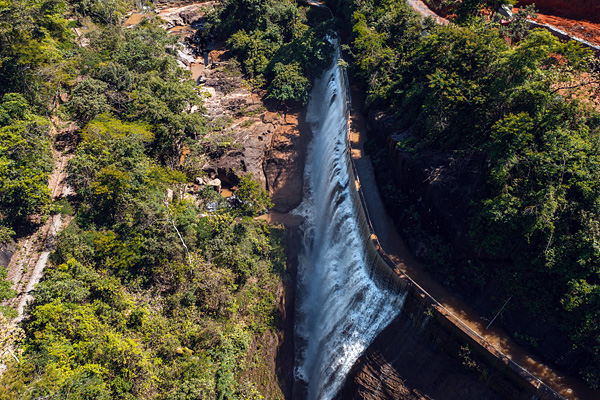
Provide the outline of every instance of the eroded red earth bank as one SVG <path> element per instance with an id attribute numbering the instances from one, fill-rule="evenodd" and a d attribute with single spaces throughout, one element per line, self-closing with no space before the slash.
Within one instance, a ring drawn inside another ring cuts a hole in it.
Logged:
<path id="1" fill-rule="evenodd" d="M 541 23 L 554 26 L 568 33 L 572 36 L 580 38 L 595 44 L 600 45 L 600 1 L 596 0 L 522 0 L 517 3 L 518 7 L 531 4 L 535 4 L 536 10 L 539 10 L 537 17 L 534 20 Z M 439 0 L 424 0 L 428 7 L 444 18 L 448 16 L 448 7 L 439 7 Z M 517 12 L 519 8 L 515 7 L 512 12 Z"/>
<path id="2" fill-rule="evenodd" d="M 600 45 L 600 1 L 596 0 L 523 0 L 518 2 L 518 5 L 523 5 L 534 4 L 539 11 L 536 21 L 554 26 L 569 33 L 573 36 L 583 39 L 596 44 Z"/>

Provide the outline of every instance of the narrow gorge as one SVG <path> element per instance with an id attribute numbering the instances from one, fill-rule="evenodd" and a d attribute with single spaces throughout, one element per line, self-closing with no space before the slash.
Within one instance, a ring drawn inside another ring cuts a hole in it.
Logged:
<path id="1" fill-rule="evenodd" d="M 74 399 L 231 400 L 592 400 L 600 399 L 600 76 L 596 42 L 598 5 L 586 0 L 575 9 L 565 0 L 540 1 L 543 10 L 576 19 L 565 33 L 528 7 L 509 9 L 509 0 L 164 0 L 143 4 L 129 0 L 6 0 L 0 10 L 0 400 Z M 575 27 L 582 35 L 571 41 Z"/>

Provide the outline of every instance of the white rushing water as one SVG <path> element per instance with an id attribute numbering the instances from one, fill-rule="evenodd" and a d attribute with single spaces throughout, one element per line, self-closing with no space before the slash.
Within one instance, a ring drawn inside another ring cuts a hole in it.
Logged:
<path id="1" fill-rule="evenodd" d="M 313 140 L 307 157 L 305 173 L 307 192 L 297 212 L 305 216 L 303 246 L 299 258 L 296 336 L 299 350 L 295 370 L 296 380 L 306 385 L 306 395 L 309 400 L 327 400 L 333 398 L 340 389 L 350 368 L 373 340 L 401 310 L 404 297 L 381 289 L 371 278 L 374 252 L 368 249 L 369 240 L 364 235 L 364 222 L 357 211 L 357 202 L 352 190 L 352 174 L 348 164 L 346 108 L 347 95 L 342 72 L 337 65 L 338 49 L 333 64 L 314 85 L 308 105 L 307 120 L 313 132 Z"/>

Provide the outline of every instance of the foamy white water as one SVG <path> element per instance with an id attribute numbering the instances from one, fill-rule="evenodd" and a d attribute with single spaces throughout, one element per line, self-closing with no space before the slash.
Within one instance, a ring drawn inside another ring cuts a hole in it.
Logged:
<path id="1" fill-rule="evenodd" d="M 365 237 L 364 222 L 357 211 L 357 199 L 353 192 L 351 171 L 348 163 L 346 105 L 347 93 L 341 69 L 337 66 L 339 47 L 332 65 L 314 85 L 308 104 L 307 119 L 313 132 L 313 140 L 309 149 L 305 170 L 307 192 L 303 202 L 296 211 L 305 216 L 303 244 L 299 259 L 296 334 L 299 351 L 296 362 L 295 377 L 306 385 L 308 400 L 329 400 L 340 390 L 351 367 L 377 335 L 401 310 L 405 297 L 380 288 L 371 278 L 374 253 L 369 250 L 369 239 Z"/>

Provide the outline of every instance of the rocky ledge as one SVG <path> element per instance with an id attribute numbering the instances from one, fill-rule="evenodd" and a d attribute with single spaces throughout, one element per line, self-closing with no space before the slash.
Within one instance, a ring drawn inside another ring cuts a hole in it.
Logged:
<path id="1" fill-rule="evenodd" d="M 531 394 L 506 378 L 499 368 L 477 353 L 443 328 L 414 297 L 408 296 L 401 314 L 395 318 L 367 349 L 355 364 L 347 376 L 345 384 L 336 399 L 341 400 L 359 399 L 378 400 L 396 399 L 413 400 L 452 400 L 475 399 L 500 400 L 504 399 L 521 400 L 531 400 Z"/>
<path id="2" fill-rule="evenodd" d="M 303 110 L 278 110 L 262 100 L 264 93 L 253 89 L 242 78 L 236 63 L 230 60 L 228 51 L 216 43 L 215 50 L 209 51 L 207 65 L 195 65 L 193 73 L 198 75 L 198 81 L 205 96 L 204 106 L 206 116 L 209 122 L 210 132 L 204 137 L 200 139 L 208 150 L 210 157 L 202 168 L 211 179 L 219 178 L 224 188 L 229 189 L 237 186 L 239 174 L 252 173 L 255 179 L 270 193 L 276 211 L 286 212 L 297 206 L 301 202 L 303 193 L 303 174 L 305 149 L 309 136 L 305 128 Z"/>
<path id="3" fill-rule="evenodd" d="M 199 172 L 196 182 L 189 182 L 188 191 L 192 194 L 205 184 L 216 188 L 227 196 L 235 187 L 241 174 L 252 173 L 254 177 L 271 195 L 275 211 L 288 212 L 301 202 L 303 195 L 303 174 L 305 153 L 310 134 L 304 122 L 304 109 L 300 107 L 293 109 L 283 108 L 264 100 L 264 91 L 254 88 L 244 80 L 238 64 L 230 55 L 223 42 L 215 42 L 213 37 L 208 44 L 205 37 L 198 41 L 196 32 L 203 27 L 206 13 L 217 2 L 208 1 L 196 3 L 161 3 L 155 12 L 164 22 L 165 30 L 180 37 L 177 54 L 180 66 L 190 71 L 204 97 L 204 109 L 193 108 L 190 112 L 204 112 L 208 123 L 208 132 L 197 137 L 196 148 L 184 148 L 180 160 L 180 166 Z M 126 20 L 124 26 L 131 27 L 142 21 L 145 15 L 133 12 Z M 200 165 L 187 165 L 192 162 L 197 164 L 200 158 Z"/>

